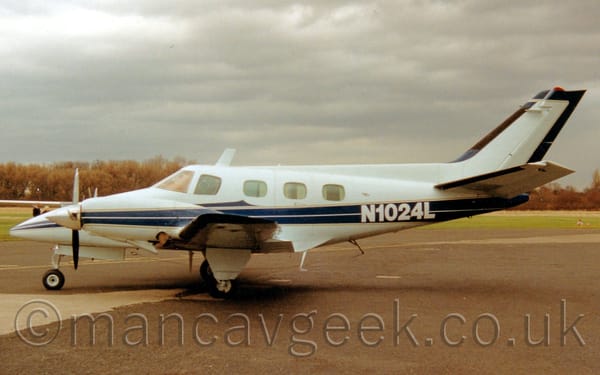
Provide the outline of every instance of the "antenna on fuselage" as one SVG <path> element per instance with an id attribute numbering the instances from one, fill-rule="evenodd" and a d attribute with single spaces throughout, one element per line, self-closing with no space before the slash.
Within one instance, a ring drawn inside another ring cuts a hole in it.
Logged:
<path id="1" fill-rule="evenodd" d="M 224 151 L 218 160 L 215 165 L 218 166 L 230 166 L 237 150 L 229 148 L 224 150 Z"/>
<path id="2" fill-rule="evenodd" d="M 355 246 L 360 250 L 362 256 L 363 255 L 366 253 L 364 251 L 355 239 L 349 239 L 348 242 Z"/>
<path id="3" fill-rule="evenodd" d="M 305 250 L 302 254 L 301 261 L 299 266 L 299 270 L 302 272 L 304 272 L 308 270 L 304 268 L 304 264 L 306 256 L 307 256 L 308 250 Z"/>

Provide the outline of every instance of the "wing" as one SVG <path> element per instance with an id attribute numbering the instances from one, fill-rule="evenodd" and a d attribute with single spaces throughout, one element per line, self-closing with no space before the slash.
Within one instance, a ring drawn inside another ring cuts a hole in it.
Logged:
<path id="1" fill-rule="evenodd" d="M 497 196 L 507 198 L 511 198 L 520 194 L 529 192 L 538 187 L 574 172 L 567 168 L 549 161 L 539 161 L 541 162 L 530 163 L 520 166 L 448 182 L 436 185 L 435 187 L 442 190 L 463 189 L 472 190 L 485 193 L 491 196 Z"/>
<path id="2" fill-rule="evenodd" d="M 42 206 L 61 207 L 67 205 L 72 204 L 72 202 L 55 201 L 30 200 L 0 200 L 0 205 L 13 206 Z"/>
<path id="3" fill-rule="evenodd" d="M 179 236 L 184 242 L 186 247 L 202 249 L 209 248 L 240 249 L 250 249 L 254 252 L 262 253 L 275 252 L 293 252 L 293 246 L 291 242 L 278 240 L 274 238 L 279 226 L 273 221 L 252 217 L 226 214 L 215 212 L 210 212 L 199 216 L 187 225 L 180 231 Z"/>

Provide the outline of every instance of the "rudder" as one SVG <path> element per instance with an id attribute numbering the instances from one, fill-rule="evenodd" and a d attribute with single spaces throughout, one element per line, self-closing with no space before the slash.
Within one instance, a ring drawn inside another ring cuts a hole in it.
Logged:
<path id="1" fill-rule="evenodd" d="M 566 91 L 559 87 L 540 92 L 462 155 L 454 161 L 464 163 L 464 175 L 472 175 L 496 171 L 542 160 L 585 92 L 585 90 L 571 91 Z"/>

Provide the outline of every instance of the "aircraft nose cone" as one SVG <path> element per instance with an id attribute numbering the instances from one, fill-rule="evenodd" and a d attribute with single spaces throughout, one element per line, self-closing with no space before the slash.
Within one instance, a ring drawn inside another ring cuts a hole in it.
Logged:
<path id="1" fill-rule="evenodd" d="M 21 225 L 24 224 L 24 223 L 20 224 L 19 224 L 9 229 L 9 235 L 12 237 L 19 237 L 19 230 L 22 230 Z"/>
<path id="2" fill-rule="evenodd" d="M 23 228 L 20 226 L 23 224 L 19 224 L 19 225 L 13 227 L 9 229 L 9 234 L 11 237 L 20 238 L 24 238 L 22 235 L 23 231 L 22 233 Z"/>
<path id="3" fill-rule="evenodd" d="M 49 227 L 49 224 L 56 225 L 51 223 L 50 223 L 41 216 L 37 216 L 29 219 L 9 229 L 10 236 L 18 238 L 26 239 L 30 239 L 35 238 L 38 229 L 43 229 Z"/>
<path id="4" fill-rule="evenodd" d="M 81 229 L 80 212 L 79 206 L 70 206 L 57 209 L 50 212 L 45 215 L 46 219 L 47 219 L 61 226 L 75 230 Z"/>

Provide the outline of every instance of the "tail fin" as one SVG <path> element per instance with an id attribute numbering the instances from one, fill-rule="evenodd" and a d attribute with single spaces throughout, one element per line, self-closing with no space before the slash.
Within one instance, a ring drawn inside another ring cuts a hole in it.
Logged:
<path id="1" fill-rule="evenodd" d="M 558 86 L 550 90 L 540 92 L 497 127 L 468 150 L 454 162 L 464 162 L 464 175 L 474 175 L 501 170 L 541 161 L 582 97 L 586 90 L 572 91 L 565 91 Z"/>

